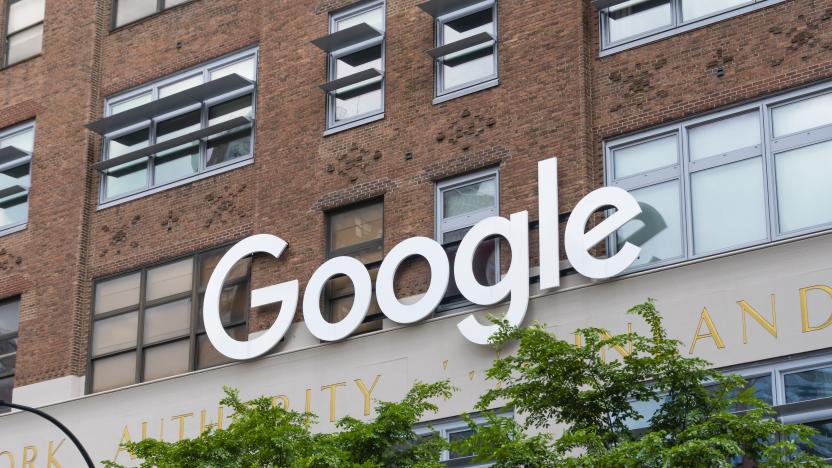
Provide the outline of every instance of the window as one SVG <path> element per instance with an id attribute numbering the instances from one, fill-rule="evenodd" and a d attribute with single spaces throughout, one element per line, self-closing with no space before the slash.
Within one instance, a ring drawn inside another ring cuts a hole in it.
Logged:
<path id="1" fill-rule="evenodd" d="M 19 323 L 19 312 L 20 298 L 13 299 L 0 302 L 0 400 L 10 402 L 12 399 L 12 395 L 14 384 Z M 9 411 L 9 408 L 4 407 L 0 407 L 0 413 Z"/>
<path id="2" fill-rule="evenodd" d="M 432 0 L 421 5 L 422 9 L 433 16 L 436 22 L 436 47 L 427 53 L 435 59 L 436 75 L 436 103 L 455 97 L 496 85 L 498 77 L 496 3 L 492 0 L 487 1 L 473 0 L 458 2 L 450 2 L 446 0 Z"/>
<path id="3" fill-rule="evenodd" d="M 212 271 L 227 249 L 219 249 L 97 282 L 95 286 L 90 352 L 88 392 L 97 392 L 231 362 L 215 350 L 206 336 L 202 319 L 203 295 Z M 237 263 L 226 280 L 220 299 L 220 313 L 223 324 L 230 336 L 238 340 L 247 340 L 250 284 L 250 258 Z"/>
<path id="4" fill-rule="evenodd" d="M 416 434 L 422 437 L 428 437 L 435 435 L 453 444 L 453 443 L 462 441 L 473 435 L 474 431 L 464 419 L 457 417 L 434 422 L 424 423 L 417 426 L 414 430 Z M 441 453 L 440 462 L 446 466 L 451 467 L 484 467 L 491 466 L 491 463 L 482 464 L 473 462 L 473 455 L 465 455 L 458 453 L 453 450 L 445 450 Z M 486 424 L 486 418 L 481 416 L 477 416 L 472 418 L 475 424 L 479 426 Z M 513 414 L 510 410 L 497 415 L 498 417 L 509 418 L 513 418 Z"/>
<path id="5" fill-rule="evenodd" d="M 832 187 L 825 182 L 826 174 L 832 173 L 832 117 L 824 110 L 832 106 L 832 91 L 820 87 L 813 91 L 773 99 L 607 143 L 607 184 L 627 189 L 639 202 L 643 211 L 640 216 L 623 227 L 617 234 L 610 250 L 614 252 L 628 241 L 643 248 L 641 255 L 633 265 L 637 269 L 711 255 L 832 228 L 832 206 L 817 201 L 832 198 Z"/>
<path id="6" fill-rule="evenodd" d="M 327 258 L 346 256 L 355 258 L 367 265 L 374 285 L 383 255 L 383 202 L 379 201 L 329 213 L 327 217 L 328 227 Z M 354 295 L 354 286 L 347 276 L 339 276 L 330 280 L 327 286 L 325 314 L 330 322 L 336 323 L 346 317 L 352 307 Z M 356 333 L 361 333 L 382 329 L 382 315 L 374 295 L 364 324 L 359 327 Z"/>
<path id="7" fill-rule="evenodd" d="M 16 231 L 26 226 L 28 217 L 28 210 L 31 162 L 34 143 L 34 123 L 29 123 L 0 131 L 0 235 Z"/>
<path id="8" fill-rule="evenodd" d="M 45 6 L 45 0 L 9 0 L 7 15 L 8 20 L 6 31 L 6 48 L 5 65 L 8 66 L 38 55 L 41 53 L 42 46 L 43 26 Z"/>
<path id="9" fill-rule="evenodd" d="M 450 264 L 454 264 L 455 255 L 460 242 L 468 231 L 480 220 L 499 215 L 499 177 L 496 169 L 490 169 L 465 176 L 443 181 L 437 184 L 436 202 L 437 238 L 438 242 L 443 245 L 448 253 Z M 477 280 L 484 285 L 495 285 L 499 279 L 499 240 L 481 242 L 475 253 L 473 268 Z M 446 294 L 446 302 L 460 301 L 461 297 L 453 276 L 453 268 L 451 268 L 451 276 Z"/>
<path id="10" fill-rule="evenodd" d="M 593 4 L 600 10 L 601 22 L 602 50 L 613 52 L 661 39 L 666 37 L 777 3 L 784 0 L 594 0 Z"/>
<path id="11" fill-rule="evenodd" d="M 374 1 L 330 15 L 330 34 L 312 42 L 328 54 L 328 82 L 320 87 L 326 92 L 327 108 L 327 129 L 332 131 L 349 128 L 376 120 L 383 116 L 384 104 L 385 6 L 383 2 Z"/>
<path id="12" fill-rule="evenodd" d="M 101 172 L 101 187 L 100 202 L 104 204 L 120 199 L 131 199 L 154 189 L 174 186 L 216 171 L 234 168 L 253 157 L 255 90 L 257 52 L 250 50 L 106 100 L 107 117 L 87 126 L 105 137 L 102 161 L 93 166 Z"/>
<path id="13" fill-rule="evenodd" d="M 114 0 L 112 23 L 114 28 L 125 25 L 177 5 L 185 3 L 192 0 Z"/>

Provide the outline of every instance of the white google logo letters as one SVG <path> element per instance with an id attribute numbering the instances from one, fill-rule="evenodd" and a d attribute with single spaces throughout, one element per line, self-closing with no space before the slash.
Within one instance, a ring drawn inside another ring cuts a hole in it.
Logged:
<path id="1" fill-rule="evenodd" d="M 493 217 L 478 222 L 466 235 L 459 246 L 453 266 L 456 285 L 462 295 L 473 303 L 485 306 L 496 304 L 511 296 L 505 319 L 511 324 L 520 325 L 525 317 L 529 299 L 529 244 L 528 211 L 522 211 L 507 218 Z M 451 267 L 444 249 L 434 240 L 422 236 L 405 240 L 393 248 L 383 260 L 376 281 L 376 299 L 385 316 L 396 323 L 411 324 L 427 318 L 440 303 L 447 289 Z M 271 350 L 285 335 L 295 315 L 299 294 L 299 282 L 295 280 L 254 290 L 251 294 L 251 307 L 281 302 L 280 311 L 274 324 L 262 336 L 246 341 L 233 340 L 224 330 L 220 318 L 219 303 L 223 282 L 237 261 L 253 253 L 266 253 L 278 259 L 288 244 L 278 236 L 262 234 L 244 239 L 229 250 L 219 262 L 208 283 L 203 306 L 204 321 L 208 337 L 218 351 L 229 358 L 243 360 L 255 358 Z M 364 321 L 372 299 L 372 282 L 366 267 L 358 260 L 348 257 L 338 257 L 328 261 L 318 268 L 308 282 L 303 299 L 304 323 L 313 336 L 325 341 L 336 341 L 348 337 Z M 589 250 L 642 212 L 635 198 L 622 189 L 608 187 L 596 190 L 580 201 L 574 209 L 567 223 L 564 246 L 574 270 L 587 277 L 597 279 L 613 277 L 628 268 L 638 257 L 641 249 L 628 242 L 615 256 L 599 259 L 589 254 Z M 540 286 L 542 290 L 560 287 L 558 212 L 557 160 L 553 158 L 538 163 Z M 477 246 L 485 239 L 494 236 L 505 238 L 512 253 L 512 261 L 507 273 L 493 286 L 482 285 L 475 278 L 472 263 Z M 404 304 L 396 297 L 393 285 L 395 273 L 404 260 L 414 256 L 424 257 L 430 266 L 431 280 L 427 292 L 414 303 Z M 327 281 L 337 275 L 345 275 L 354 283 L 355 296 L 351 310 L 343 320 L 333 324 L 324 319 L 320 306 L 320 296 Z M 486 344 L 497 326 L 491 324 L 482 324 L 472 314 L 457 324 L 462 335 L 473 343 Z M 592 213 L 604 207 L 615 208 L 615 213 L 586 233 L 585 227 Z"/>

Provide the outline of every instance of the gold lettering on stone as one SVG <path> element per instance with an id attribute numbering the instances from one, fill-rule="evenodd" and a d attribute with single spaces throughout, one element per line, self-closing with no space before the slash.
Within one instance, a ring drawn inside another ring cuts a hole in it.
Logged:
<path id="1" fill-rule="evenodd" d="M 742 324 L 743 344 L 748 344 L 747 327 L 747 322 L 746 315 L 750 316 L 770 334 L 775 338 L 777 337 L 776 294 L 771 294 L 772 317 L 772 321 L 770 322 L 764 317 L 746 301 L 742 300 L 737 303 L 741 309 L 740 313 L 741 315 Z"/>
<path id="2" fill-rule="evenodd" d="M 346 382 L 336 383 L 337 384 L 326 385 L 321 387 L 321 391 L 330 390 L 330 399 L 329 422 L 336 422 L 336 392 L 338 387 L 345 387 L 347 386 Z"/>
<path id="3" fill-rule="evenodd" d="M 63 468 L 59 462 L 56 457 L 56 453 L 61 447 L 65 441 L 63 438 L 58 445 L 55 447 L 53 441 L 49 441 L 48 448 L 47 468 Z"/>
<path id="4" fill-rule="evenodd" d="M 272 407 L 276 407 L 279 401 L 282 405 L 281 408 L 285 410 L 289 410 L 289 400 L 287 396 L 285 395 L 279 395 L 272 398 Z"/>
<path id="5" fill-rule="evenodd" d="M 173 416 L 170 420 L 174 421 L 178 420 L 179 422 L 178 440 L 181 441 L 185 439 L 185 418 L 193 417 L 193 412 Z"/>
<path id="6" fill-rule="evenodd" d="M 204 432 L 209 428 L 214 427 L 220 430 L 224 429 L 223 428 L 223 408 L 221 405 L 218 409 L 217 422 L 215 423 L 210 423 L 210 422 L 206 425 L 207 414 L 207 410 L 201 410 L 200 417 L 200 434 Z"/>
<path id="7" fill-rule="evenodd" d="M 362 379 L 356 379 L 355 382 L 361 392 L 364 399 L 364 416 L 369 416 L 371 407 L 371 396 L 378 382 L 382 375 L 376 375 L 372 384 L 368 390 L 366 386 Z"/>
<path id="8" fill-rule="evenodd" d="M 711 338 L 714 342 L 718 349 L 724 349 L 725 345 L 712 320 L 707 308 L 703 308 L 690 350 L 690 354 L 694 353 L 697 342 L 702 339 Z M 708 333 L 701 334 L 703 322 L 708 327 Z"/>
<path id="9" fill-rule="evenodd" d="M 830 312 L 829 318 L 822 324 L 818 326 L 811 326 L 810 324 L 808 300 L 808 293 L 811 291 L 820 291 L 825 292 L 832 299 L 832 288 L 824 285 L 818 285 L 800 289 L 800 299 L 802 322 L 802 329 L 803 333 L 807 333 L 822 330 L 832 325 L 832 312 Z"/>
<path id="10" fill-rule="evenodd" d="M 14 468 L 15 466 L 15 461 L 14 457 L 10 451 L 3 451 L 1 452 L 0 453 L 0 457 L 6 456 L 8 459 L 10 468 Z"/>
<path id="11" fill-rule="evenodd" d="M 118 458 L 121 452 L 127 452 L 127 450 L 122 446 L 124 443 L 128 443 L 132 441 L 130 434 L 129 429 L 127 425 L 125 425 L 122 432 L 122 436 L 120 440 L 114 457 L 113 458 L 114 463 Z M 135 456 L 132 454 L 130 454 L 131 460 L 135 460 Z"/>
<path id="12" fill-rule="evenodd" d="M 633 343 L 632 342 L 632 323 L 627 323 L 628 331 L 627 333 L 628 337 L 628 348 L 626 349 L 619 345 L 614 345 L 613 349 L 621 355 L 621 357 L 628 357 L 632 352 Z M 603 330 L 601 336 L 602 340 L 610 340 L 613 338 L 607 330 Z M 601 357 L 602 361 L 606 361 L 606 349 L 605 347 L 601 349 Z M 578 336 L 576 333 L 576 337 Z"/>
<path id="13" fill-rule="evenodd" d="M 34 468 L 34 463 L 36 460 L 38 451 L 36 446 L 26 446 L 23 450 L 22 462 L 21 467 L 24 468 Z"/>

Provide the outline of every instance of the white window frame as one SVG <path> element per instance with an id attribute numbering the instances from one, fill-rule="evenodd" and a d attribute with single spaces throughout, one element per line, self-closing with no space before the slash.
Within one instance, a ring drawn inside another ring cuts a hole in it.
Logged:
<path id="1" fill-rule="evenodd" d="M 0 226 L 0 236 L 3 236 L 26 229 L 28 222 L 29 209 L 31 202 L 30 195 L 32 168 L 32 157 L 33 153 L 27 153 L 27 155 L 0 165 L 0 173 L 24 165 L 29 165 L 29 175 L 30 181 L 29 186 L 25 187 L 25 191 L 11 196 L 16 197 L 27 197 L 27 206 L 26 215 L 23 220 L 6 225 Z M 33 142 L 36 136 L 35 120 L 28 122 L 0 130 L 0 139 L 4 139 L 19 134 L 31 131 L 33 135 Z"/>
<path id="2" fill-rule="evenodd" d="M 336 80 L 336 65 L 339 58 L 376 46 L 381 46 L 381 103 L 379 109 L 362 114 L 340 121 L 336 121 L 336 98 L 334 92 L 327 92 L 325 96 L 326 102 L 326 129 L 325 136 L 376 121 L 384 118 L 386 103 L 386 31 L 387 25 L 385 0 L 375 0 L 355 6 L 330 14 L 329 21 L 329 34 L 336 32 L 337 22 L 377 8 L 381 8 L 383 29 L 380 36 L 329 53 L 327 57 L 327 81 Z"/>
<path id="3" fill-rule="evenodd" d="M 3 29 L 4 33 L 3 44 L 3 60 L 2 64 L 4 68 L 9 67 L 18 63 L 21 63 L 38 56 L 42 54 L 43 46 L 43 37 L 44 31 L 41 32 L 41 48 L 37 53 L 14 62 L 9 62 L 10 39 L 13 36 L 24 33 L 29 30 L 39 27 L 43 27 L 45 19 L 45 14 L 39 21 L 9 35 L 9 25 L 11 18 L 11 5 L 22 0 L 7 0 L 5 8 L 5 23 Z"/>
<path id="4" fill-rule="evenodd" d="M 155 184 L 153 180 L 155 159 L 150 157 L 147 167 L 148 172 L 145 186 L 130 192 L 107 198 L 107 174 L 103 171 L 100 176 L 98 209 L 102 209 L 149 195 L 236 168 L 251 164 L 254 156 L 256 142 L 257 86 L 247 87 L 218 96 L 199 104 L 189 106 L 128 127 L 122 128 L 105 134 L 102 144 L 102 161 L 107 160 L 110 140 L 144 129 L 149 128 L 149 146 L 155 141 L 156 123 L 201 109 L 201 129 L 208 126 L 208 110 L 213 106 L 248 94 L 252 94 L 252 113 L 255 117 L 251 119 L 251 151 L 249 155 L 240 157 L 207 167 L 207 141 L 231 133 L 231 130 L 203 139 L 199 144 L 199 168 L 197 172 L 162 184 Z M 159 90 L 164 87 L 186 79 L 201 75 L 204 83 L 208 83 L 211 71 L 245 60 L 253 59 L 254 63 L 255 83 L 257 79 L 259 59 L 259 48 L 254 48 L 238 52 L 137 88 L 107 98 L 105 102 L 105 118 L 112 115 L 113 106 L 149 93 L 152 102 L 159 99 Z"/>
<path id="5" fill-rule="evenodd" d="M 497 0 L 487 0 L 438 17 L 435 21 L 435 43 L 437 48 L 445 45 L 444 36 L 444 25 L 448 22 L 486 10 L 491 8 L 494 27 L 494 43 L 491 47 L 493 51 L 494 74 L 449 88 L 444 88 L 444 73 L 443 68 L 444 56 L 434 61 L 435 75 L 435 97 L 432 104 L 438 104 L 452 99 L 470 94 L 499 85 L 499 29 Z"/>
<path id="6" fill-rule="evenodd" d="M 430 422 L 421 423 L 413 428 L 416 435 L 422 437 L 437 433 L 440 437 L 447 441 L 450 434 L 469 430 L 470 426 L 463 418 L 458 416 Z M 480 415 L 473 415 L 471 418 L 477 426 L 481 426 L 487 424 L 487 417 Z M 497 411 L 497 417 L 514 419 L 514 415 L 512 410 Z M 449 450 L 443 450 L 440 455 L 440 462 L 446 462 L 450 461 L 450 455 Z M 468 465 L 472 468 L 480 468 L 492 466 L 494 463 L 483 463 L 485 464 Z"/>
<path id="7" fill-rule="evenodd" d="M 614 186 L 630 191 L 680 178 L 682 233 L 683 231 L 682 256 L 631 268 L 629 272 L 648 270 L 685 261 L 716 256 L 725 253 L 832 230 L 832 222 L 789 232 L 781 232 L 779 219 L 775 164 L 775 155 L 789 150 L 832 140 L 832 124 L 776 138 L 773 133 L 772 111 L 777 107 L 832 92 L 832 81 L 760 100 L 756 102 L 693 118 L 674 124 L 607 141 L 604 145 L 605 182 L 607 186 Z M 767 239 L 728 247 L 724 249 L 696 254 L 693 245 L 692 197 L 690 191 L 691 175 L 696 172 L 745 160 L 756 158 L 761 156 L 763 161 L 767 235 Z M 752 152 L 747 148 L 694 161 L 690 160 L 688 144 L 688 132 L 691 128 L 753 111 L 759 112 L 761 127 L 761 142 L 757 152 Z M 676 164 L 620 178 L 615 178 L 613 157 L 616 150 L 676 133 L 679 144 L 679 159 Z M 617 235 L 612 235 L 607 242 L 608 252 L 617 253 Z"/>
<path id="8" fill-rule="evenodd" d="M 599 11 L 600 53 L 601 57 L 610 55 L 657 41 L 703 27 L 780 3 L 786 0 L 750 0 L 742 5 L 725 9 L 706 16 L 685 22 L 682 17 L 682 0 L 671 0 L 672 20 L 671 25 L 659 27 L 639 35 L 632 36 L 622 40 L 613 42 L 609 42 L 608 7 Z"/>
<path id="9" fill-rule="evenodd" d="M 444 180 L 436 183 L 435 226 L 436 238 L 438 242 L 443 243 L 445 233 L 467 228 L 486 218 L 499 215 L 500 193 L 499 168 L 490 168 L 465 175 Z M 497 187 L 494 207 L 462 215 L 446 220 L 444 218 L 444 193 L 447 191 L 484 181 L 494 179 Z"/>

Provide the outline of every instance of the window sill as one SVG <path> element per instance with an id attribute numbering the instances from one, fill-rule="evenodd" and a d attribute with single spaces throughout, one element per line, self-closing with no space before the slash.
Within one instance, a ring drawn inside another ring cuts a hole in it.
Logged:
<path id="1" fill-rule="evenodd" d="M 243 160 L 225 165 L 219 168 L 176 181 L 160 186 L 154 187 L 116 199 L 104 202 L 99 204 L 96 211 L 100 211 L 108 208 L 139 199 L 171 189 L 185 185 L 220 174 L 250 165 L 254 163 L 254 157 L 249 157 Z"/>
<path id="2" fill-rule="evenodd" d="M 498 78 L 497 78 L 480 83 L 461 89 L 444 94 L 433 99 L 433 104 L 435 105 L 467 95 L 475 93 L 498 86 L 500 82 Z"/>
<path id="3" fill-rule="evenodd" d="M 725 12 L 693 22 L 682 25 L 672 29 L 664 30 L 658 33 L 644 37 L 637 38 L 627 42 L 609 46 L 604 49 L 603 44 L 599 54 L 599 58 L 610 56 L 621 52 L 639 47 L 648 44 L 714 24 L 731 18 L 749 13 L 769 7 L 783 2 L 786 0 L 766 0 L 761 2 L 752 4 L 733 10 Z"/>
<path id="4" fill-rule="evenodd" d="M 13 225 L 0 229 L 0 237 L 9 235 L 26 230 L 28 226 L 28 222 L 22 222 L 24 223 Z"/>
<path id="5" fill-rule="evenodd" d="M 384 111 L 382 113 L 373 115 L 338 126 L 327 129 L 323 134 L 324 137 L 328 136 L 361 126 L 384 119 L 385 117 Z"/>
<path id="6" fill-rule="evenodd" d="M 0 70 L 6 70 L 17 66 L 34 60 L 42 56 L 42 52 L 40 52 L 40 53 L 14 63 L 10 64 L 4 65 Z"/>

